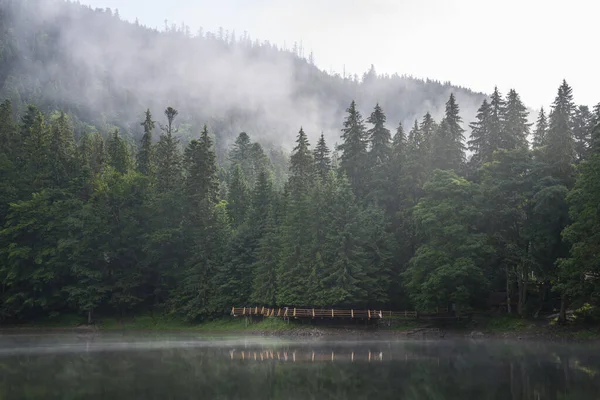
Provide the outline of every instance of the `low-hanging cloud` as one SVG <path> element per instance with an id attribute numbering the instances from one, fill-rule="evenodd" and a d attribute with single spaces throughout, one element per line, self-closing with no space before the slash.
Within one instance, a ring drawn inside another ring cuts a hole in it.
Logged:
<path id="1" fill-rule="evenodd" d="M 180 122 L 191 123 L 198 131 L 202 123 L 208 123 L 224 147 L 243 129 L 261 142 L 270 142 L 290 148 L 300 127 L 304 127 L 313 141 L 323 131 L 331 143 L 338 142 L 345 109 L 355 99 L 366 118 L 376 103 L 381 103 L 388 116 L 388 123 L 393 131 L 400 121 L 409 129 L 415 119 L 419 119 L 429 110 L 437 120 L 443 115 L 445 100 L 454 91 L 461 106 L 465 127 L 475 114 L 485 95 L 433 81 L 425 81 L 396 75 L 363 80 L 350 79 L 325 73 L 290 51 L 283 51 L 268 43 L 253 41 L 246 35 L 239 36 L 212 34 L 192 35 L 185 26 L 160 32 L 122 21 L 111 13 L 57 0 L 41 0 L 34 2 L 26 1 L 13 9 L 22 10 L 13 15 L 14 33 L 18 42 L 25 43 L 32 30 L 45 33 L 44 44 L 54 55 L 51 62 L 38 67 L 30 66 L 19 73 L 35 75 L 43 91 L 51 93 L 47 86 L 56 85 L 61 87 L 51 104 L 87 110 L 83 115 L 102 115 L 102 121 L 94 120 L 95 126 L 104 123 L 124 126 L 131 133 L 139 132 L 139 124 L 144 110 L 150 107 L 156 119 L 162 119 L 162 110 L 168 105 L 180 110 Z M 37 50 L 21 46 L 26 58 L 35 61 Z"/>

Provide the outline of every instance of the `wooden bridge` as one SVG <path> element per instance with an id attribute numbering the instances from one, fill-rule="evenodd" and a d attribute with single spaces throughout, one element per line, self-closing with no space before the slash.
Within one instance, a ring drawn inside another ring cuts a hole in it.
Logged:
<path id="1" fill-rule="evenodd" d="M 400 319 L 415 319 L 419 317 L 417 311 L 389 311 L 369 309 L 327 309 L 305 308 L 292 308 L 288 307 L 278 308 L 254 307 L 233 307 L 230 314 L 237 317 L 241 316 L 249 317 L 253 316 L 278 317 L 288 319 L 298 319 L 302 318 L 309 319 L 335 319 L 339 318 L 346 319 Z"/>

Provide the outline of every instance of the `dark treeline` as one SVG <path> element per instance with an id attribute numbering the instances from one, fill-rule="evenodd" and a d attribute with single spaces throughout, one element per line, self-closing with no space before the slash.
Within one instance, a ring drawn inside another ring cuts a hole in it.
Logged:
<path id="1" fill-rule="evenodd" d="M 453 305 L 458 314 L 468 309 L 486 309 L 489 293 L 502 291 L 518 301 L 517 311 L 521 317 L 560 308 L 597 306 L 600 278 L 597 248 L 599 242 L 600 166 L 600 107 L 575 106 L 568 83 L 563 82 L 547 116 L 543 109 L 534 128 L 528 122 L 528 112 L 514 89 L 504 96 L 496 90 L 480 107 L 468 142 L 465 138 L 459 107 L 453 94 L 447 101 L 443 119 L 436 122 L 428 112 L 406 131 L 401 124 L 391 133 L 383 110 L 378 104 L 366 119 L 352 101 L 342 123 L 340 146 L 332 149 L 323 136 L 312 147 L 303 128 L 298 133 L 286 180 L 280 185 L 273 178 L 283 165 L 273 165 L 260 144 L 241 132 L 229 150 L 227 162 L 218 163 L 208 126 L 191 128 L 197 135 L 184 146 L 176 136 L 179 112 L 169 106 L 158 123 L 148 109 L 140 125 L 144 133 L 136 147 L 128 144 L 117 129 L 107 136 L 87 132 L 76 140 L 71 119 L 63 112 L 44 114 L 32 105 L 16 119 L 9 100 L 0 105 L 0 319 L 9 321 L 67 313 L 124 315 L 149 311 L 180 315 L 192 321 L 221 315 L 234 305 L 337 306 L 429 310 Z"/>

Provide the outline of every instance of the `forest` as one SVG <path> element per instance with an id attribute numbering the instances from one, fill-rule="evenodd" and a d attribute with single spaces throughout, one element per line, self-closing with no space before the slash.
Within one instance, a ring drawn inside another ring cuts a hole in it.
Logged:
<path id="1" fill-rule="evenodd" d="M 542 108 L 534 128 L 530 126 L 526 109 L 514 89 L 504 96 L 496 90 L 481 106 L 466 142 L 459 106 L 451 94 L 442 121 L 435 121 L 428 112 L 406 131 L 400 123 L 392 134 L 383 109 L 377 104 L 365 119 L 352 101 L 341 125 L 341 145 L 331 149 L 323 135 L 313 147 L 301 127 L 289 161 L 288 180 L 281 186 L 273 181 L 273 166 L 260 145 L 242 131 L 231 146 L 226 168 L 217 163 L 212 136 L 205 124 L 183 149 L 176 136 L 178 111 L 168 106 L 157 123 L 149 109 L 140 124 L 145 132 L 137 148 L 130 147 L 117 129 L 105 139 L 98 132 L 86 133 L 76 142 L 71 121 L 63 111 L 45 115 L 32 104 L 21 118 L 16 120 L 9 100 L 0 105 L 0 170 L 2 175 L 0 244 L 1 316 L 4 321 L 66 312 L 127 314 L 149 310 L 200 320 L 224 314 L 232 305 L 341 306 L 431 310 L 453 304 L 457 313 L 486 308 L 490 291 L 504 291 L 518 299 L 517 313 L 523 317 L 555 308 L 596 307 L 600 282 L 596 252 L 600 195 L 598 137 L 600 133 L 600 107 L 575 106 L 570 86 L 563 81 L 547 116 Z"/>
<path id="2" fill-rule="evenodd" d="M 66 314 L 127 316 L 150 312 L 200 321 L 224 315 L 233 306 L 372 307 L 399 310 L 430 311 L 452 307 L 457 314 L 488 309 L 490 293 L 505 293 L 509 311 L 524 317 L 557 311 L 564 322 L 567 310 L 579 309 L 596 316 L 600 305 L 599 219 L 600 191 L 600 106 L 576 105 L 569 83 L 562 81 L 550 109 L 541 109 L 531 125 L 530 112 L 514 89 L 503 95 L 496 87 L 489 97 L 435 82 L 366 74 L 359 80 L 325 74 L 298 55 L 249 42 L 243 48 L 254 57 L 288 57 L 315 75 L 302 78 L 289 102 L 301 105 L 309 91 L 345 104 L 340 114 L 335 106 L 325 107 L 327 125 L 316 131 L 315 118 L 301 106 L 286 124 L 264 117 L 271 112 L 225 106 L 222 111 L 198 112 L 196 107 L 212 104 L 213 94 L 202 104 L 185 94 L 182 82 L 173 82 L 173 97 L 145 86 L 149 81 L 130 81 L 141 86 L 132 91 L 109 75 L 100 92 L 92 92 L 97 76 L 63 52 L 59 20 L 83 21 L 97 29 L 106 22 L 173 45 L 195 40 L 239 55 L 239 44 L 207 33 L 187 38 L 185 27 L 158 32 L 122 21 L 114 13 L 59 1 L 66 12 L 43 18 L 34 15 L 31 1 L 0 0 L 2 99 L 0 107 L 0 322 L 24 321 Z M 265 127 L 273 122 L 273 131 L 282 132 L 294 121 L 294 131 L 281 134 L 296 136 L 290 152 L 281 147 Z M 379 92 L 388 83 L 418 85 L 414 91 Z M 469 104 L 477 100 L 477 113 L 462 112 L 462 98 Z M 154 79 L 162 79 L 162 72 L 149 63 Z M 26 20 L 28 15 L 35 29 L 13 22 Z M 441 94 L 447 95 L 439 108 L 435 103 Z"/>

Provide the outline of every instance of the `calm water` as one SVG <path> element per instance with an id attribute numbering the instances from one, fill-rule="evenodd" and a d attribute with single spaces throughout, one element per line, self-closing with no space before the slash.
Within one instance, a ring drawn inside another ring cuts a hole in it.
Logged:
<path id="1" fill-rule="evenodd" d="M 229 399 L 552 399 L 600 399 L 600 348 L 591 346 L 561 345 L 524 342 L 466 341 L 298 341 L 256 338 L 212 338 L 187 335 L 169 336 L 162 335 L 136 336 L 115 334 L 98 336 L 76 335 L 0 336 L 0 399 Z"/>

